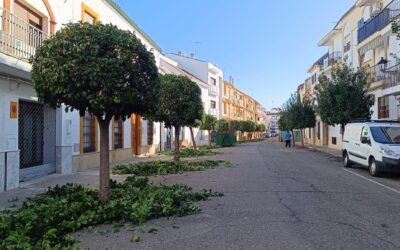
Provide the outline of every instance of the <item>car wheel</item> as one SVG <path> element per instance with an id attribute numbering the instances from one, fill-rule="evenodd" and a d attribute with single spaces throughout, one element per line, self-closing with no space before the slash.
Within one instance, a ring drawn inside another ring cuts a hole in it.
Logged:
<path id="1" fill-rule="evenodd" d="M 345 154 L 344 152 L 343 160 L 343 164 L 345 168 L 349 168 L 353 165 L 352 164 L 349 159 L 347 152 Z"/>
<path id="2" fill-rule="evenodd" d="M 380 171 L 378 166 L 373 158 L 371 158 L 369 165 L 369 172 L 371 176 L 378 177 L 380 175 Z"/>

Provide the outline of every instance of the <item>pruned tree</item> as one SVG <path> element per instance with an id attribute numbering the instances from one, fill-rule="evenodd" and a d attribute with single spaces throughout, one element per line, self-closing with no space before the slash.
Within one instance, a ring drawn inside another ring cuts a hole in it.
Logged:
<path id="1" fill-rule="evenodd" d="M 208 137 L 209 145 L 211 145 L 211 132 L 216 129 L 217 118 L 214 116 L 209 114 L 205 114 L 200 122 L 200 129 L 208 131 Z"/>
<path id="2" fill-rule="evenodd" d="M 109 132 L 110 122 L 113 117 L 125 119 L 133 113 L 144 115 L 148 114 L 157 96 L 158 84 L 158 72 L 153 56 L 135 35 L 128 31 L 124 31 L 111 24 L 104 25 L 99 23 L 94 25 L 86 23 L 68 24 L 51 38 L 45 41 L 31 60 L 32 64 L 32 78 L 39 100 L 55 108 L 65 105 L 67 111 L 78 110 L 81 117 L 88 112 L 96 117 L 100 127 L 100 180 L 99 199 L 106 202 L 109 198 L 109 181 L 110 177 L 109 164 Z"/>
<path id="3" fill-rule="evenodd" d="M 203 113 L 203 109 L 201 97 L 201 90 L 195 82 L 184 76 L 180 76 L 171 74 L 168 74 L 160 77 L 160 84 L 159 99 L 156 117 L 156 120 L 163 121 L 166 127 L 174 127 L 175 131 L 175 142 L 174 161 L 180 161 L 180 147 L 179 136 L 181 127 L 189 126 L 193 126 L 196 122 L 202 118 Z"/>
<path id="4" fill-rule="evenodd" d="M 368 74 L 362 69 L 355 71 L 347 65 L 338 65 L 332 69 L 331 79 L 324 75 L 322 75 L 319 79 L 320 84 L 316 87 L 316 91 L 319 114 L 322 121 L 330 125 L 340 124 L 342 137 L 344 132 L 345 126 L 351 119 L 361 118 L 370 119 L 372 113 L 371 108 L 374 103 L 373 95 L 368 94 L 369 83 L 368 78 Z"/>

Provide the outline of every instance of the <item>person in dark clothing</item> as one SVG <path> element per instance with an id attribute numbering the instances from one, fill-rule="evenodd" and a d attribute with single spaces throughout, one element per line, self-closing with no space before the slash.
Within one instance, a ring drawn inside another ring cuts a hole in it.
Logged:
<path id="1" fill-rule="evenodd" d="M 291 145 L 291 134 L 288 130 L 285 135 L 285 145 L 286 149 L 288 146 L 290 149 Z"/>

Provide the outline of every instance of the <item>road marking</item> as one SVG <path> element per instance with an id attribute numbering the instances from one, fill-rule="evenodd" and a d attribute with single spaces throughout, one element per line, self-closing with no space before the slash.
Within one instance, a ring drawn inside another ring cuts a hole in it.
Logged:
<path id="1" fill-rule="evenodd" d="M 396 189 L 392 188 L 388 186 L 378 182 L 370 179 L 354 172 L 346 169 L 342 169 L 345 171 L 352 174 L 357 176 L 368 181 L 378 185 L 394 192 L 398 194 L 400 194 L 400 191 Z"/>

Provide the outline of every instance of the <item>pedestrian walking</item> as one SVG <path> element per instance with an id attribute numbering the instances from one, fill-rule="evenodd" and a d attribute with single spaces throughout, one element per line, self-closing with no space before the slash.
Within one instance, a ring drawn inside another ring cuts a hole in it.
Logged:
<path id="1" fill-rule="evenodd" d="M 291 134 L 288 130 L 285 135 L 285 145 L 286 149 L 288 146 L 290 149 L 291 145 Z"/>

